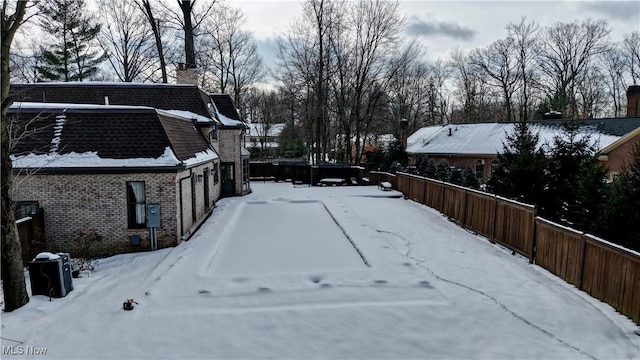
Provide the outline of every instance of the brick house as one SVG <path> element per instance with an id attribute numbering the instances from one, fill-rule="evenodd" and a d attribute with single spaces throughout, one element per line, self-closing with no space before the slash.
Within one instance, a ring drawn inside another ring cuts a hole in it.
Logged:
<path id="1" fill-rule="evenodd" d="M 625 167 L 631 165 L 633 161 L 632 152 L 634 148 L 640 144 L 640 126 L 634 130 L 628 133 L 609 145 L 602 149 L 599 154 L 598 160 L 609 169 L 608 180 L 612 181 L 617 174 Z"/>
<path id="2" fill-rule="evenodd" d="M 206 135 L 220 157 L 223 178 L 222 196 L 244 195 L 251 192 L 248 173 L 249 153 L 244 146 L 245 126 L 233 104 L 231 97 L 226 94 L 208 94 L 192 84 L 125 83 L 107 82 L 50 82 L 52 83 L 11 84 L 11 94 L 14 101 L 23 102 L 111 105 L 123 105 L 144 106 L 158 109 L 169 110 L 191 117 L 200 116 L 214 120 L 213 126 L 206 129 Z"/>
<path id="3" fill-rule="evenodd" d="M 474 124 L 452 124 L 423 127 L 408 137 L 406 150 L 413 164 L 421 157 L 431 159 L 437 162 L 444 160 L 448 161 L 450 165 L 460 169 L 470 168 L 476 172 L 476 176 L 484 183 L 490 178 L 492 171 L 498 163 L 497 154 L 503 151 L 503 145 L 506 141 L 506 135 L 513 133 L 514 123 L 476 123 Z M 579 120 L 581 125 L 580 133 L 591 135 L 592 140 L 597 141 L 597 145 L 603 151 L 627 134 L 640 127 L 640 117 L 596 119 Z M 554 136 L 561 133 L 563 120 L 544 120 L 531 122 L 531 130 L 539 135 L 539 145 L 552 144 Z M 613 156 L 620 156 L 623 152 L 613 152 Z M 617 161 L 610 158 L 610 164 Z"/>
<path id="4" fill-rule="evenodd" d="M 166 111 L 148 107 L 130 106 L 40 103 L 17 103 L 11 107 L 6 120 L 22 126 L 22 134 L 11 152 L 15 178 L 13 196 L 20 206 L 36 206 L 44 209 L 46 229 L 46 250 L 70 252 L 72 256 L 98 256 L 173 246 L 188 238 L 202 221 L 209 215 L 221 193 L 219 177 L 219 155 L 207 137 L 215 126 L 211 118 L 183 111 Z M 159 226 L 151 230 L 153 214 L 159 212 Z"/>
<path id="5" fill-rule="evenodd" d="M 251 175 L 249 171 L 250 153 L 245 146 L 245 138 L 247 131 L 247 126 L 241 119 L 239 114 L 232 101 L 231 97 L 227 94 L 209 94 L 214 114 L 219 123 L 218 127 L 219 131 L 220 156 L 221 166 L 222 190 L 223 195 L 232 194 L 244 195 L 251 192 L 249 176 Z"/>

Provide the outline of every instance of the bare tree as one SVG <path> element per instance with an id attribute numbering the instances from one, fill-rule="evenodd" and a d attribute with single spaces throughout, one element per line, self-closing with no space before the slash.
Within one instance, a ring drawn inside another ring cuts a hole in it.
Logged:
<path id="1" fill-rule="evenodd" d="M 159 20 L 156 20 L 155 16 L 150 4 L 149 0 L 135 0 L 136 4 L 144 14 L 148 21 L 153 33 L 155 41 L 158 58 L 160 65 L 161 74 L 163 84 L 168 82 L 166 63 L 163 46 Z"/>
<path id="2" fill-rule="evenodd" d="M 480 77 L 481 81 L 490 86 L 499 89 L 502 95 L 505 110 L 504 115 L 501 120 L 509 122 L 514 120 L 513 103 L 513 96 L 518 87 L 521 74 L 518 70 L 518 66 L 515 39 L 508 37 L 505 39 L 495 41 L 486 48 L 478 49 L 474 50 L 470 55 L 469 60 L 471 65 L 476 68 L 476 71 L 484 75 Z"/>
<path id="3" fill-rule="evenodd" d="M 11 191 L 13 178 L 12 162 L 9 155 L 10 149 L 9 133 L 6 124 L 7 113 L 12 102 L 9 92 L 10 71 L 9 64 L 10 60 L 11 46 L 15 35 L 20 26 L 29 18 L 25 16 L 28 1 L 17 1 L 13 5 L 4 0 L 2 5 L 1 70 L 0 79 L 2 86 L 2 120 L 0 145 L 1 149 L 1 235 L 1 269 L 5 311 L 12 311 L 28 303 L 29 299 L 27 292 L 22 261 L 22 251 L 14 213 L 14 203 L 11 197 Z"/>
<path id="4" fill-rule="evenodd" d="M 579 113 L 576 90 L 577 85 L 576 80 L 581 75 L 585 75 L 589 66 L 593 64 L 593 58 L 607 50 L 607 38 L 609 31 L 607 23 L 603 20 L 595 21 L 588 19 L 580 22 L 564 23 L 557 23 L 544 29 L 538 50 L 538 65 L 541 70 L 548 78 L 547 95 L 557 106 L 562 107 L 555 110 L 563 110 L 568 117 L 575 117 Z"/>
<path id="5" fill-rule="evenodd" d="M 353 58 L 351 65 L 351 86 L 353 90 L 351 121 L 354 125 L 355 163 L 359 164 L 362 159 L 362 139 L 366 139 L 377 114 L 388 85 L 394 76 L 403 61 L 387 62 L 397 49 L 399 41 L 399 33 L 405 23 L 404 19 L 399 16 L 399 2 L 393 1 L 374 0 L 357 2 L 348 19 L 353 28 L 354 43 Z"/>
<path id="6" fill-rule="evenodd" d="M 154 44 L 151 39 L 152 29 L 148 24 L 144 14 L 138 11 L 138 6 L 126 0 L 114 0 L 100 3 L 99 8 L 105 19 L 105 25 L 101 34 L 98 39 L 107 59 L 120 81 L 129 82 L 136 80 L 148 80 L 153 73 L 152 69 L 156 62 L 156 54 L 154 50 Z"/>
<path id="7" fill-rule="evenodd" d="M 408 122 L 409 133 L 414 132 L 423 125 L 435 123 L 435 106 L 436 102 L 435 95 L 435 88 L 432 83 L 431 68 L 428 64 L 419 60 L 422 54 L 422 49 L 414 43 L 410 43 L 404 51 L 400 52 L 395 61 L 397 61 L 395 76 L 391 78 L 390 85 L 387 92 L 389 97 L 389 102 L 393 118 L 391 122 L 395 125 L 392 130 L 398 138 L 400 134 L 400 120 L 405 118 Z"/>
<path id="8" fill-rule="evenodd" d="M 534 66 L 535 52 L 539 25 L 533 21 L 527 22 L 524 16 L 517 24 L 511 23 L 507 25 L 508 35 L 513 39 L 517 58 L 519 77 L 521 86 L 519 92 L 520 96 L 519 107 L 519 117 L 521 121 L 527 121 L 530 116 L 532 104 L 532 94 L 535 74 Z"/>
<path id="9" fill-rule="evenodd" d="M 201 32 L 201 26 L 213 12 L 214 6 L 217 2 L 214 0 L 210 0 L 203 3 L 195 0 L 176 0 L 179 11 L 165 2 L 158 2 L 163 11 L 163 16 L 169 27 L 183 32 L 184 36 L 185 63 L 187 67 L 196 67 L 195 58 L 196 51 L 195 46 L 195 38 L 199 36 Z"/>
<path id="10" fill-rule="evenodd" d="M 336 2 L 328 0 L 309 0 L 304 4 L 302 19 L 293 25 L 289 31 L 278 43 L 278 53 L 281 71 L 279 78 L 293 84 L 294 88 L 298 90 L 296 95 L 298 99 L 300 120 L 306 136 L 306 142 L 309 149 L 310 159 L 317 164 L 323 161 L 327 152 L 329 139 L 328 86 L 328 72 L 330 68 L 327 64 L 330 55 L 329 48 L 329 35 L 336 11 Z"/>
<path id="11" fill-rule="evenodd" d="M 29 83 L 37 82 L 39 79 L 37 68 L 41 65 L 40 62 L 41 55 L 39 51 L 41 44 L 37 39 L 30 39 L 30 45 L 25 47 L 20 45 L 22 43 L 16 40 L 16 47 L 17 49 L 10 54 L 11 80 L 12 82 Z"/>
<path id="12" fill-rule="evenodd" d="M 626 105 L 623 100 L 626 90 L 625 74 L 627 69 L 627 60 L 621 46 L 619 44 L 613 46 L 605 52 L 600 55 L 599 59 L 606 79 L 603 83 L 606 88 L 611 100 L 612 114 L 615 117 L 623 116 Z"/>
<path id="13" fill-rule="evenodd" d="M 587 67 L 585 71 L 578 75 L 575 82 L 575 99 L 577 111 L 576 118 L 592 118 L 602 116 L 605 110 L 606 92 L 605 84 L 607 81 L 600 67 L 595 65 Z"/>
<path id="14" fill-rule="evenodd" d="M 636 31 L 624 37 L 623 46 L 624 52 L 627 59 L 627 66 L 629 70 L 631 78 L 631 82 L 634 84 L 640 84 L 640 31 Z"/>
<path id="15" fill-rule="evenodd" d="M 264 72 L 262 64 L 262 60 L 257 51 L 257 46 L 251 33 L 240 28 L 245 21 L 244 16 L 240 10 L 222 5 L 211 15 L 203 28 L 200 45 L 200 66 L 203 70 L 202 85 L 223 93 L 231 93 L 237 107 L 242 108 L 243 98 L 250 86 L 261 79 Z"/>
<path id="16" fill-rule="evenodd" d="M 456 89 L 454 93 L 461 106 L 457 116 L 458 120 L 464 122 L 478 122 L 491 120 L 486 112 L 488 100 L 487 98 L 493 95 L 487 87 L 486 82 L 481 81 L 481 75 L 475 67 L 471 66 L 469 59 L 469 55 L 464 54 L 460 49 L 455 49 L 452 53 L 448 64 L 452 69 L 453 79 Z"/>
<path id="17" fill-rule="evenodd" d="M 430 79 L 429 83 L 430 89 L 430 111 L 433 115 L 433 122 L 441 124 L 445 123 L 448 119 L 449 114 L 448 109 L 450 101 L 449 91 L 446 86 L 453 70 L 443 60 L 438 60 L 430 65 Z"/>
<path id="18" fill-rule="evenodd" d="M 301 95 L 300 107 L 308 144 L 312 149 L 313 159 L 316 163 L 322 161 L 331 149 L 338 149 L 338 160 L 356 163 L 362 161 L 363 145 L 371 133 L 378 131 L 390 116 L 386 107 L 390 99 L 386 92 L 405 61 L 397 52 L 399 37 L 404 21 L 399 15 L 399 4 L 394 1 L 372 1 L 338 2 L 326 0 L 314 0 L 305 3 L 305 17 L 285 37 L 279 44 L 282 78 L 296 83 Z"/>

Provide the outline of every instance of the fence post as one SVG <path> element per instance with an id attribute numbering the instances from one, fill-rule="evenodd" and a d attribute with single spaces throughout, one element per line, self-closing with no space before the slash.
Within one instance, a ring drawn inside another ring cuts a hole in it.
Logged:
<path id="1" fill-rule="evenodd" d="M 463 205 L 461 205 L 465 208 L 463 209 L 461 222 L 462 224 L 465 228 L 469 228 L 469 227 L 466 222 L 467 216 L 467 206 L 468 194 L 468 190 L 465 189 L 464 192 Z"/>
<path id="2" fill-rule="evenodd" d="M 494 196 L 493 209 L 493 214 L 491 234 L 491 243 L 495 243 L 496 226 L 497 212 L 497 207 L 498 199 L 496 195 L 492 195 Z"/>
<path id="3" fill-rule="evenodd" d="M 446 189 L 444 181 L 441 181 L 441 200 L 439 212 L 440 211 L 444 213 L 445 195 L 445 193 Z"/>
<path id="4" fill-rule="evenodd" d="M 586 245 L 586 236 L 584 232 L 583 231 L 581 235 L 580 264 L 580 273 L 578 277 L 577 286 L 577 288 L 584 291 L 583 286 L 584 273 L 585 267 Z"/>
<path id="5" fill-rule="evenodd" d="M 532 220 L 531 241 L 531 250 L 529 262 L 531 264 L 533 264 L 535 260 L 536 242 L 536 226 L 537 208 L 534 207 L 532 216 Z"/>

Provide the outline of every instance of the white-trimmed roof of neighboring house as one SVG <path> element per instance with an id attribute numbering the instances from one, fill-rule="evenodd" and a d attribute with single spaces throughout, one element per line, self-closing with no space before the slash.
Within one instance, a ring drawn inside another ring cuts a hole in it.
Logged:
<path id="1" fill-rule="evenodd" d="M 515 123 L 475 123 L 473 124 L 450 124 L 425 127 L 420 129 L 408 137 L 406 150 L 409 154 L 460 155 L 484 155 L 491 156 L 502 152 L 506 141 L 506 136 L 514 132 Z M 562 136 L 562 125 L 538 122 L 530 123 L 532 132 L 539 134 L 539 146 L 553 143 L 553 139 L 557 136 Z M 601 149 L 611 144 L 621 137 L 600 132 L 596 126 L 586 125 L 579 128 L 579 134 L 590 135 L 593 142 Z"/>
<path id="2" fill-rule="evenodd" d="M 248 135 L 253 136 L 260 137 L 265 136 L 265 127 L 266 129 L 266 136 L 271 137 L 278 137 L 284 128 L 286 124 L 282 123 L 267 124 L 259 123 L 247 123 L 248 131 Z"/>
<path id="3" fill-rule="evenodd" d="M 14 168 L 47 169 L 82 168 L 142 168 L 189 167 L 217 159 L 218 155 L 209 145 L 207 141 L 193 125 L 194 117 L 183 112 L 178 115 L 171 112 L 142 106 L 68 104 L 48 103 L 13 103 L 7 117 L 14 117 L 29 122 L 31 127 L 39 130 L 19 140 L 10 157 Z"/>
<path id="4" fill-rule="evenodd" d="M 635 137 L 640 136 L 640 127 L 639 127 L 634 130 L 626 134 L 607 146 L 601 149 L 600 153 L 605 155 L 616 149 L 618 147 L 622 145 Z"/>

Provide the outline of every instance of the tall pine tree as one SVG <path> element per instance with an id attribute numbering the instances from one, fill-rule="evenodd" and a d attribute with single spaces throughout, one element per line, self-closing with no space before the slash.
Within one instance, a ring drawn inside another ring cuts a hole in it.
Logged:
<path id="1" fill-rule="evenodd" d="M 502 196 L 538 206 L 543 196 L 547 182 L 547 177 L 546 173 L 548 161 L 542 147 L 538 146 L 539 140 L 539 135 L 532 132 L 527 122 L 515 123 L 514 132 L 506 135 L 506 143 L 503 143 L 503 152 L 498 155 L 498 165 L 487 184 L 489 191 Z"/>
<path id="2" fill-rule="evenodd" d="M 592 140 L 590 135 L 580 133 L 580 123 L 568 122 L 563 127 L 563 133 L 555 136 L 549 169 L 550 177 L 548 195 L 544 198 L 548 200 L 541 212 L 544 216 L 583 230 L 593 230 L 601 212 L 605 197 L 605 183 L 606 169 L 599 165 L 597 158 L 597 146 Z"/>
<path id="3" fill-rule="evenodd" d="M 98 66 L 104 58 L 100 51 L 92 44 L 100 31 L 100 25 L 93 23 L 87 13 L 83 0 L 50 0 L 38 2 L 38 6 L 41 16 L 40 26 L 44 32 L 53 36 L 52 41 L 45 47 L 41 49 L 41 61 L 42 65 L 37 67 L 39 75 L 45 80 L 62 81 L 82 81 L 91 77 L 98 71 Z"/>

